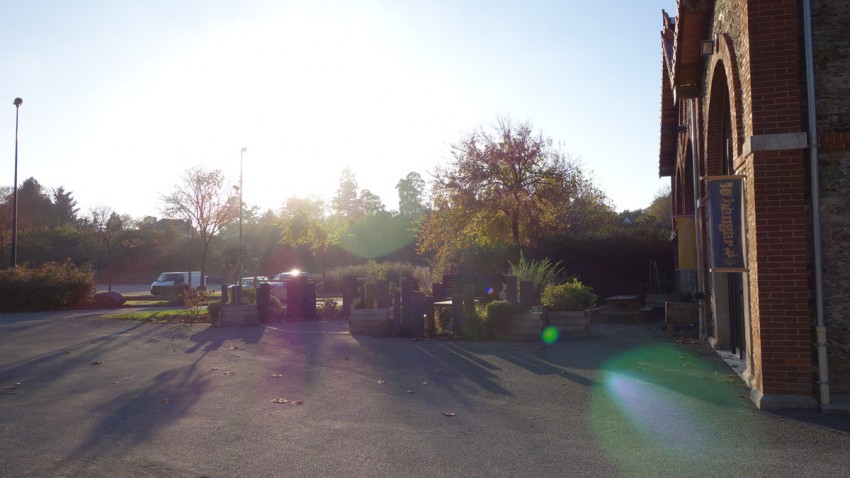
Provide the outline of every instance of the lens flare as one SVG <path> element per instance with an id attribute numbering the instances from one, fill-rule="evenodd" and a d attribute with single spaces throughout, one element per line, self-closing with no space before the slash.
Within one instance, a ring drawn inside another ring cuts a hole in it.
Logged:
<path id="1" fill-rule="evenodd" d="M 488 287 L 486 290 L 486 294 L 488 295 L 492 295 L 494 293 L 494 289 L 492 287 Z"/>
<path id="2" fill-rule="evenodd" d="M 559 333 L 558 329 L 552 326 L 548 326 L 543 329 L 541 334 L 541 338 L 545 344 L 551 344 L 555 343 L 558 339 Z"/>

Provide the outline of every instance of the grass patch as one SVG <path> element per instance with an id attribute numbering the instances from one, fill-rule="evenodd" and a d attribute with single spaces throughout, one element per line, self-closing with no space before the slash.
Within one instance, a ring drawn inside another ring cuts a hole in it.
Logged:
<path id="1" fill-rule="evenodd" d="M 180 309 L 175 309 L 152 311 L 144 311 L 123 313 L 105 314 L 101 317 L 109 319 L 126 320 L 142 321 L 159 324 L 164 323 L 212 323 L 205 307 L 203 307 L 200 314 L 195 317 L 190 310 Z"/>

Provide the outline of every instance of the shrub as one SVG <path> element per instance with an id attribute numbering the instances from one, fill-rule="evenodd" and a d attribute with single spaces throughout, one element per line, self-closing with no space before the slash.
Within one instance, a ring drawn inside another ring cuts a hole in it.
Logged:
<path id="1" fill-rule="evenodd" d="M 452 322 L 452 312 L 450 307 L 435 307 L 434 326 L 434 333 L 438 335 L 446 334 Z"/>
<path id="2" fill-rule="evenodd" d="M 188 309 L 192 316 L 196 319 L 200 317 L 202 309 L 209 301 L 211 294 L 211 292 L 205 289 L 187 288 L 182 295 L 183 303 Z"/>
<path id="3" fill-rule="evenodd" d="M 78 267 L 70 262 L 61 263 L 49 262 L 36 267 L 26 264 L 0 271 L 0 310 L 9 311 L 45 310 L 84 306 L 92 303 L 96 289 L 91 266 Z"/>
<path id="4" fill-rule="evenodd" d="M 542 304 L 552 311 L 571 310 L 583 310 L 594 306 L 598 298 L 591 287 L 585 285 L 577 279 L 573 279 L 572 281 L 561 284 L 550 284 L 545 287 L 542 294 L 541 299 Z"/>
<path id="5" fill-rule="evenodd" d="M 212 322 L 216 322 L 221 316 L 222 302 L 218 301 L 208 303 L 207 310 L 208 314 Z"/>
<path id="6" fill-rule="evenodd" d="M 252 287 L 243 287 L 241 293 L 241 304 L 255 304 L 257 296 L 257 290 Z"/>
<path id="7" fill-rule="evenodd" d="M 506 301 L 498 300 L 490 303 L 486 305 L 486 310 L 489 323 L 495 334 L 499 335 L 503 335 L 507 333 L 510 323 L 510 319 L 527 308 L 523 306 Z"/>
<path id="8" fill-rule="evenodd" d="M 319 306 L 318 315 L 322 318 L 336 318 L 339 314 L 340 311 L 338 305 L 338 301 L 332 298 L 325 298 Z"/>
<path id="9" fill-rule="evenodd" d="M 472 341 L 492 340 L 495 336 L 492 325 L 488 319 L 487 310 L 482 307 L 477 307 L 472 314 L 468 314 L 463 320 L 461 334 L 462 338 Z"/>
<path id="10" fill-rule="evenodd" d="M 403 278 L 409 278 L 417 280 L 419 284 L 419 289 L 427 294 L 430 292 L 432 282 L 430 269 L 403 262 L 384 262 L 380 263 L 371 260 L 364 264 L 342 266 L 329 270 L 326 275 L 327 290 L 341 290 L 342 277 L 351 276 L 364 279 L 368 282 L 374 282 L 378 280 L 387 280 L 396 284 Z"/>

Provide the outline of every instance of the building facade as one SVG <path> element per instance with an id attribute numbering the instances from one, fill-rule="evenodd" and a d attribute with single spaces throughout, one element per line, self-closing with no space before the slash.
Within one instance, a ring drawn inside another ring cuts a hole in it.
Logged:
<path id="1" fill-rule="evenodd" d="M 680 242 L 680 255 L 694 254 L 696 260 L 678 259 L 677 288 L 694 292 L 700 303 L 700 334 L 715 348 L 735 352 L 746 364 L 744 377 L 751 390 L 751 399 L 759 408 L 850 408 L 850 39 L 850 3 L 838 0 L 678 0 L 676 16 L 662 12 L 662 81 L 659 174 L 671 180 L 675 240 Z"/>

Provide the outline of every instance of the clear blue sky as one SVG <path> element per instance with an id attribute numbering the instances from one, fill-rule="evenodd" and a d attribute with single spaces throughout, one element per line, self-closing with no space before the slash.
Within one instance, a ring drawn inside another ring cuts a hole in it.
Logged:
<path id="1" fill-rule="evenodd" d="M 645 208 L 668 180 L 658 178 L 661 9 L 675 12 L 675 0 L 564 1 L 410 0 L 238 1 L 213 0 L 59 1 L 4 2 L 2 8 L 0 91 L 7 105 L 0 117 L 0 186 L 13 185 L 15 97 L 23 98 L 20 114 L 19 183 L 31 175 L 48 188 L 63 186 L 77 198 L 82 213 L 102 204 L 134 217 L 161 216 L 160 195 L 171 192 L 184 170 L 197 165 L 222 170 L 231 184 L 238 184 L 240 149 L 247 146 L 243 171 L 246 203 L 277 211 L 289 195 L 331 198 L 343 168 L 351 167 L 361 186 L 380 196 L 389 209 L 397 209 L 396 182 L 413 170 L 429 180 L 429 172 L 449 157 L 451 143 L 478 126 L 492 124 L 498 114 L 529 122 L 582 163 L 619 210 Z"/>

